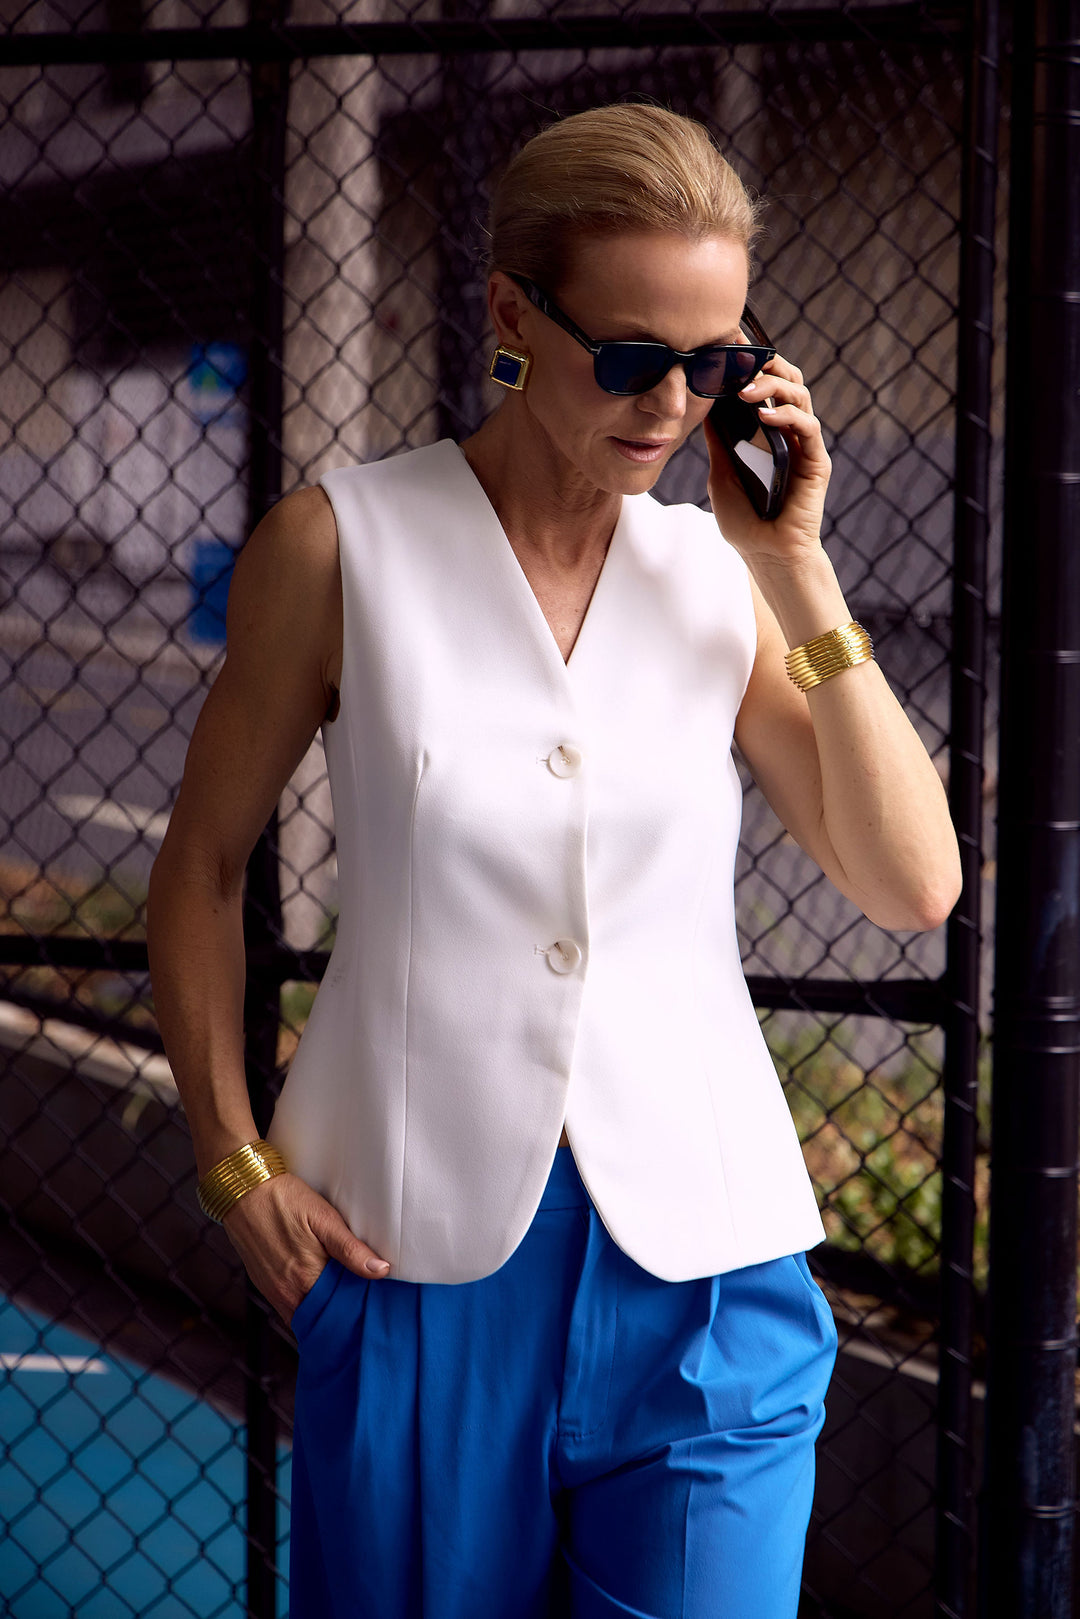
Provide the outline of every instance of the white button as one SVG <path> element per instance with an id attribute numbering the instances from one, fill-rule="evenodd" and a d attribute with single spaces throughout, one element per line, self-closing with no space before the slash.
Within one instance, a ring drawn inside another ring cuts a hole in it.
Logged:
<path id="1" fill-rule="evenodd" d="M 566 778 L 576 776 L 582 768 L 582 752 L 571 743 L 564 743 L 556 747 L 548 757 L 547 762 L 550 769 L 557 777 Z"/>
<path id="2" fill-rule="evenodd" d="M 579 967 L 583 959 L 583 952 L 577 942 L 571 939 L 560 939 L 546 951 L 548 962 L 552 969 L 559 974 L 570 974 Z"/>

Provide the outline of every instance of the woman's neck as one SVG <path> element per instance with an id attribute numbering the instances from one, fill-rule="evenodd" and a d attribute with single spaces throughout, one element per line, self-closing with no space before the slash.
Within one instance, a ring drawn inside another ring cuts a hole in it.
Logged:
<path id="1" fill-rule="evenodd" d="M 534 429 L 525 435 L 516 419 L 517 413 L 504 409 L 498 411 L 460 446 L 471 468 L 483 488 L 519 558 L 533 557 L 548 570 L 571 574 L 596 566 L 596 558 L 604 556 L 619 515 L 622 496 L 590 485 L 575 469 L 560 465 L 552 449 Z"/>

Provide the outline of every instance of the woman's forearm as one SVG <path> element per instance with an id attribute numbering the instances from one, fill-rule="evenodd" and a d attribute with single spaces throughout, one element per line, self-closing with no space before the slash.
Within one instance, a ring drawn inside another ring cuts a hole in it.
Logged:
<path id="1" fill-rule="evenodd" d="M 942 782 L 921 741 L 875 662 L 867 662 L 821 682 L 804 696 L 812 720 L 820 778 L 820 834 L 842 875 L 841 887 L 877 924 L 892 928 L 926 928 L 938 925 L 953 907 L 960 887 L 959 857 Z M 828 557 L 821 550 L 793 563 L 758 562 L 753 572 L 790 648 L 851 620 L 851 615 Z"/>
<path id="2" fill-rule="evenodd" d="M 171 853 L 167 840 L 151 872 L 147 914 L 147 930 L 155 1013 L 191 1131 L 199 1174 L 203 1175 L 224 1156 L 258 1136 L 247 1093 L 243 1044 L 243 1012 L 245 968 L 240 890 L 226 895 L 209 874 L 199 874 L 191 860 Z"/>

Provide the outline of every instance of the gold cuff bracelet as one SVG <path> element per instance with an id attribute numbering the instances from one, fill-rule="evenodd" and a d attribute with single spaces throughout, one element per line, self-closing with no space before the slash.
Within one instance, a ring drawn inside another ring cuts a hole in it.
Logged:
<path id="1" fill-rule="evenodd" d="M 837 673 L 874 658 L 871 637 L 859 624 L 852 622 L 824 633 L 787 652 L 784 658 L 787 672 L 792 681 L 801 691 L 806 692 Z"/>
<path id="2" fill-rule="evenodd" d="M 287 1172 L 287 1167 L 279 1151 L 266 1140 L 259 1139 L 238 1149 L 216 1164 L 197 1184 L 197 1199 L 202 1210 L 212 1220 L 219 1223 L 235 1203 L 253 1188 L 272 1178 Z"/>

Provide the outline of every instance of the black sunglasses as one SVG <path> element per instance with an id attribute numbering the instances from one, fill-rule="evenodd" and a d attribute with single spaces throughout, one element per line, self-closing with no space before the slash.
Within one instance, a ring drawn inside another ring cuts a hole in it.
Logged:
<path id="1" fill-rule="evenodd" d="M 595 381 L 602 390 L 615 395 L 638 395 L 656 386 L 676 363 L 683 365 L 689 390 L 699 397 L 714 398 L 737 393 L 777 353 L 760 326 L 747 309 L 741 321 L 758 341 L 754 344 L 706 344 L 686 353 L 653 341 L 592 341 L 533 281 L 514 273 L 512 278 L 537 308 L 593 355 Z"/>

